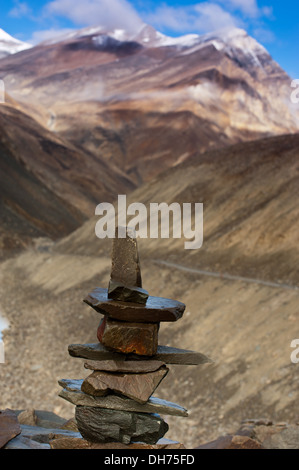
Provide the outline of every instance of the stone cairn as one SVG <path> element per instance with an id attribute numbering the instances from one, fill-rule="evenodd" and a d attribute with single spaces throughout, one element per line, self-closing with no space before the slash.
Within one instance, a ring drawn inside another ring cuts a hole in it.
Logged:
<path id="1" fill-rule="evenodd" d="M 129 229 L 123 227 L 125 238 L 116 237 L 113 242 L 111 278 L 107 289 L 97 288 L 83 300 L 103 316 L 97 331 L 98 344 L 73 344 L 68 347 L 70 356 L 85 359 L 84 367 L 94 372 L 83 380 L 73 380 L 63 379 L 58 382 L 62 389 L 59 396 L 75 405 L 75 417 L 79 432 L 85 440 L 91 443 L 118 443 L 127 444 L 138 443 L 138 449 L 148 446 L 165 442 L 164 436 L 168 430 L 168 425 L 159 415 L 189 416 L 187 410 L 179 405 L 154 397 L 153 393 L 169 371 L 167 364 L 196 365 L 213 362 L 202 353 L 158 345 L 158 334 L 160 322 L 174 322 L 181 318 L 186 306 L 179 301 L 150 296 L 142 287 L 141 273 L 136 238 Z"/>

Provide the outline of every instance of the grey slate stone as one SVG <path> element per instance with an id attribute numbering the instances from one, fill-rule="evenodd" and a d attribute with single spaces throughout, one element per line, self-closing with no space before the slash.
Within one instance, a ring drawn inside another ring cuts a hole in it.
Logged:
<path id="1" fill-rule="evenodd" d="M 163 437 L 168 430 L 168 425 L 158 414 L 147 414 L 107 409 L 103 409 L 95 407 L 76 406 L 75 416 L 78 426 L 79 431 L 84 438 L 92 442 L 113 442 L 115 441 L 127 444 L 138 441 L 150 444 L 155 444 L 159 439 Z"/>
<path id="2" fill-rule="evenodd" d="M 133 354 L 125 355 L 121 353 L 111 352 L 100 343 L 93 343 L 89 344 L 71 344 L 68 348 L 69 354 L 73 357 L 77 357 L 99 361 L 102 360 L 140 360 L 140 359 L 144 360 L 145 356 L 140 356 Z M 167 364 L 196 365 L 208 363 L 212 363 L 213 361 L 202 353 L 165 346 L 158 345 L 157 352 L 154 356 L 149 356 L 149 359 L 161 361 Z"/>

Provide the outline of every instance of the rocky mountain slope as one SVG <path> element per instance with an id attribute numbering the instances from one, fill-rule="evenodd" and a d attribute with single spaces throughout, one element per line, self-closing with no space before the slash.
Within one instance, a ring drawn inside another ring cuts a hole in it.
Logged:
<path id="1" fill-rule="evenodd" d="M 204 203 L 204 228 L 203 247 L 197 250 L 184 249 L 185 238 L 182 230 L 182 239 L 141 239 L 141 245 L 146 247 L 144 257 L 153 259 L 157 258 L 184 265 L 188 267 L 223 273 L 228 272 L 236 275 L 298 285 L 299 280 L 297 268 L 298 258 L 297 235 L 298 207 L 296 203 L 298 194 L 299 178 L 298 154 L 299 150 L 299 134 L 268 138 L 250 143 L 241 143 L 225 149 L 209 151 L 168 170 L 149 183 L 134 191 L 127 199 L 127 206 L 132 202 L 141 202 L 146 205 L 149 223 L 150 202 L 189 203 Z M 95 216 L 78 230 L 56 246 L 64 252 L 93 256 L 99 253 L 99 241 L 95 236 L 95 226 L 100 217 Z M 103 240 L 102 245 L 110 242 Z M 133 217 L 127 217 L 128 222 Z M 117 203 L 115 205 L 117 215 Z"/>
<path id="2" fill-rule="evenodd" d="M 33 238 L 48 237 L 56 239 L 66 235 L 79 226 L 94 213 L 94 207 L 99 199 L 112 200 L 119 189 L 126 190 L 131 184 L 121 172 L 113 172 L 106 164 L 91 157 L 89 161 L 85 162 L 85 155 L 68 142 L 53 134 L 24 112 L 24 108 L 7 96 L 7 104 L 0 104 L 0 164 L 1 186 L 0 219 L 1 223 L 0 234 L 0 256 L 8 256 L 13 251 L 28 245 Z"/>
<path id="3" fill-rule="evenodd" d="M 189 418 L 167 418 L 171 431 L 166 437 L 182 442 L 188 447 L 194 447 L 234 431 L 242 420 L 258 416 L 269 420 L 298 422 L 297 392 L 298 366 L 291 363 L 291 341 L 298 336 L 298 284 L 297 209 L 299 135 L 288 135 L 235 146 L 221 151 L 212 151 L 166 172 L 133 193 L 127 201 L 204 202 L 204 244 L 200 250 L 184 250 L 183 240 L 139 240 L 139 249 L 144 287 L 153 295 L 178 299 L 187 305 L 182 319 L 174 324 L 161 326 L 159 334 L 160 344 L 196 350 L 212 358 L 215 364 L 200 367 L 172 368 L 159 390 L 160 397 L 185 405 L 189 410 Z M 4 334 L 6 363 L 0 367 L 1 387 L 1 408 L 22 409 L 32 407 L 54 411 L 67 417 L 73 417 L 73 407 L 59 398 L 57 381 L 64 376 L 80 379 L 86 375 L 82 364 L 68 356 L 67 344 L 96 342 L 96 332 L 101 316 L 81 301 L 96 286 L 104 287 L 109 283 L 111 240 L 98 240 L 94 232 L 96 217 L 56 245 L 41 245 L 1 264 L 0 310 L 10 320 L 11 328 Z M 18 305 L 23 305 L 20 316 Z"/>

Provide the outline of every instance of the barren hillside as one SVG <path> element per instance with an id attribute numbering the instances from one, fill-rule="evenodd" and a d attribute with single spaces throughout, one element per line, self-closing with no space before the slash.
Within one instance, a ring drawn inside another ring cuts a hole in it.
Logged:
<path id="1" fill-rule="evenodd" d="M 241 145 L 220 151 L 211 152 L 167 172 L 131 195 L 129 201 L 204 202 L 204 245 L 199 251 L 183 250 L 183 241 L 141 239 L 139 245 L 144 287 L 154 295 L 175 298 L 186 304 L 186 313 L 177 323 L 160 325 L 159 343 L 200 351 L 215 360 L 214 365 L 180 367 L 173 365 L 168 376 L 159 389 L 158 395 L 188 407 L 190 418 L 167 418 L 171 425 L 167 437 L 180 440 L 188 447 L 194 447 L 238 427 L 242 418 L 261 417 L 282 421 L 298 422 L 297 392 L 296 387 L 299 376 L 298 366 L 290 362 L 290 342 L 298 336 L 298 258 L 298 209 L 296 203 L 298 196 L 298 165 L 299 137 L 289 135 Z M 11 328 L 5 333 L 6 363 L 0 369 L 2 407 L 23 408 L 31 406 L 55 411 L 68 417 L 73 416 L 73 407 L 59 398 L 57 380 L 62 377 L 81 378 L 86 375 L 81 360 L 68 357 L 67 346 L 71 343 L 96 342 L 96 330 L 101 316 L 81 302 L 94 287 L 107 285 L 109 279 L 111 240 L 97 240 L 94 231 L 96 217 L 56 245 L 38 243 L 36 247 L 1 264 L 0 310 L 10 320 Z M 166 261 L 191 268 L 190 272 L 158 263 L 153 260 Z M 218 273 L 217 276 L 191 271 L 193 269 Z M 267 281 L 282 285 L 266 285 Z M 227 275 L 242 276 L 241 280 Z"/>

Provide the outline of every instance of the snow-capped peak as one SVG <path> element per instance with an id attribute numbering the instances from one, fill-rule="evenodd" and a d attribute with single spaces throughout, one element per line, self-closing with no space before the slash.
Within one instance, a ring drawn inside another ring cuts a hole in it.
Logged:
<path id="1" fill-rule="evenodd" d="M 199 35 L 195 34 L 190 34 L 178 37 L 171 37 L 167 36 L 156 30 L 148 25 L 145 25 L 141 31 L 135 39 L 138 40 L 144 45 L 157 46 L 163 47 L 164 46 L 175 46 L 190 47 L 197 43 Z"/>
<path id="2" fill-rule="evenodd" d="M 50 45 L 55 44 L 61 42 L 76 40 L 89 36 L 96 40 L 98 37 L 98 41 L 101 42 L 101 37 L 109 37 L 114 39 L 118 41 L 128 41 L 132 40 L 133 35 L 122 29 L 117 29 L 109 30 L 101 26 L 93 26 L 91 27 L 87 27 L 79 30 L 75 30 L 59 35 L 57 34 L 53 37 L 45 40 L 39 44 Z"/>
<path id="3" fill-rule="evenodd" d="M 228 28 L 213 32 L 201 35 L 197 34 L 189 34 L 177 37 L 169 37 L 157 31 L 152 27 L 150 25 L 144 24 L 138 34 L 131 38 L 136 41 L 141 43 L 145 47 L 176 47 L 182 50 L 183 53 L 189 53 L 208 44 L 212 44 L 219 50 L 225 50 L 228 54 L 233 52 L 233 50 L 240 49 L 246 54 L 250 55 L 254 54 L 255 55 L 267 54 L 266 49 L 253 38 L 247 34 L 245 30 L 238 28 Z"/>
<path id="4" fill-rule="evenodd" d="M 263 67 L 262 62 L 269 59 L 269 54 L 265 48 L 257 41 L 253 37 L 249 36 L 245 30 L 238 28 L 228 28 L 218 31 L 201 35 L 189 35 L 176 38 L 162 37 L 160 45 L 175 46 L 180 47 L 182 55 L 187 55 L 209 45 L 213 45 L 218 51 L 222 51 L 228 55 L 234 58 L 238 57 L 239 61 L 243 61 L 245 59 L 249 63 L 258 67 Z"/>
<path id="5" fill-rule="evenodd" d="M 144 23 L 136 30 L 132 32 L 117 28 L 108 30 L 102 26 L 93 26 L 77 30 L 70 31 L 47 40 L 42 43 L 46 45 L 76 40 L 87 37 L 91 37 L 95 44 L 106 44 L 109 38 L 122 42 L 131 41 L 137 42 L 146 48 L 157 47 L 172 47 L 177 49 L 180 54 L 185 55 L 189 54 L 209 45 L 213 45 L 218 51 L 222 51 L 233 58 L 237 57 L 240 61 L 244 60 L 253 65 L 261 67 L 264 59 L 270 57 L 265 48 L 253 38 L 247 34 L 245 30 L 238 28 L 229 28 L 201 35 L 197 34 L 189 34 L 178 37 L 173 37 L 167 36 L 158 31 L 150 25 Z M 0 42 L 1 40 L 1 29 L 0 31 Z"/>
<path id="6" fill-rule="evenodd" d="M 241 49 L 245 52 L 249 50 L 254 51 L 260 53 L 267 53 L 266 49 L 257 41 L 252 37 L 244 30 L 239 28 L 227 28 L 214 33 L 211 33 L 204 36 L 208 39 L 209 38 L 219 39 L 223 41 L 227 45 L 233 47 L 237 49 Z"/>
<path id="7" fill-rule="evenodd" d="M 237 49 L 248 50 L 248 49 L 260 52 L 267 52 L 266 49 L 253 38 L 247 34 L 245 30 L 238 28 L 228 28 L 202 35 L 194 34 L 190 34 L 178 37 L 168 37 L 156 31 L 156 38 L 161 46 L 179 46 L 191 48 L 198 46 L 205 45 L 209 43 L 213 43 L 217 49 L 223 49 L 226 47 L 231 47 Z"/>
<path id="8" fill-rule="evenodd" d="M 17 40 L 4 31 L 4 30 L 0 28 L 0 41 L 7 42 L 18 42 L 18 40 Z"/>
<path id="9" fill-rule="evenodd" d="M 21 41 L 13 37 L 0 28 L 0 58 L 12 54 L 28 49 L 32 47 L 33 46 L 29 44 Z"/>

